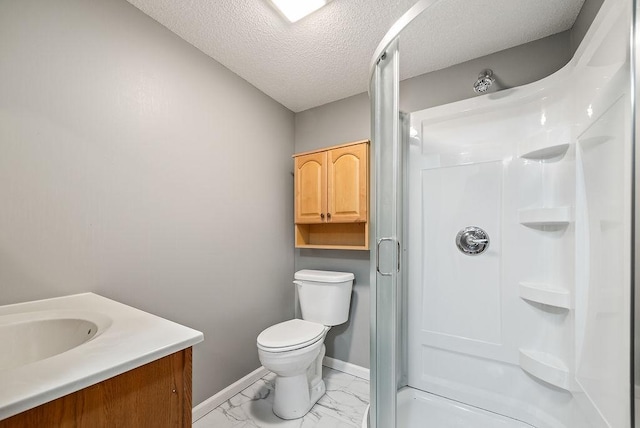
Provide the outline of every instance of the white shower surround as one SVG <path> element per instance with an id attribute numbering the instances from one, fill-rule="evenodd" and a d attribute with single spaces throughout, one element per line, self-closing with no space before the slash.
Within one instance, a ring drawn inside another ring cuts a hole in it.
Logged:
<path id="1" fill-rule="evenodd" d="M 408 385 L 488 410 L 540 427 L 628 427 L 630 411 L 630 344 L 631 130 L 628 50 L 630 5 L 618 0 L 607 0 L 571 62 L 556 74 L 528 85 L 411 114 L 412 135 L 408 159 L 407 233 L 405 239 L 408 255 Z M 453 244 L 457 231 L 472 224 L 488 231 L 492 242 L 486 253 L 472 257 L 462 255 Z"/>

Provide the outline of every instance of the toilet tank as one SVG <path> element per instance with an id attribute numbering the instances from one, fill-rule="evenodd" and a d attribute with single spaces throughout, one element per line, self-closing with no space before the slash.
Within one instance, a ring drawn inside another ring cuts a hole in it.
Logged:
<path id="1" fill-rule="evenodd" d="M 313 270 L 299 270 L 294 276 L 303 319 L 329 326 L 341 325 L 348 320 L 352 288 L 354 277 L 354 273 Z"/>

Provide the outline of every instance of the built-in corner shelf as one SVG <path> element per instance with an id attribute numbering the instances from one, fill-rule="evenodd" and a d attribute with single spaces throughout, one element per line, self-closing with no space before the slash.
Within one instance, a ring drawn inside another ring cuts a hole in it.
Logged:
<path id="1" fill-rule="evenodd" d="M 544 141 L 525 141 L 520 143 L 518 147 L 519 157 L 531 160 L 547 160 L 562 157 L 567 151 L 570 145 L 568 142 L 552 143 L 542 140 Z"/>
<path id="2" fill-rule="evenodd" d="M 567 289 L 542 283 L 520 282 L 519 287 L 520 297 L 525 300 L 552 306 L 560 308 L 571 309 L 572 305 L 570 292 Z"/>
<path id="3" fill-rule="evenodd" d="M 603 135 L 598 135 L 594 136 L 585 138 L 582 138 L 578 140 L 581 146 L 592 147 L 602 144 L 613 139 L 614 138 L 613 136 Z"/>
<path id="4" fill-rule="evenodd" d="M 520 223 L 526 226 L 532 227 L 549 226 L 563 226 L 568 224 L 573 221 L 573 209 L 569 206 L 561 206 L 563 207 L 541 208 L 526 208 L 518 210 L 518 218 Z"/>
<path id="5" fill-rule="evenodd" d="M 522 369 L 530 375 L 556 387 L 569 391 L 573 390 L 574 383 L 570 371 L 564 362 L 559 358 L 553 355 L 544 352 L 519 349 L 519 364 Z"/>

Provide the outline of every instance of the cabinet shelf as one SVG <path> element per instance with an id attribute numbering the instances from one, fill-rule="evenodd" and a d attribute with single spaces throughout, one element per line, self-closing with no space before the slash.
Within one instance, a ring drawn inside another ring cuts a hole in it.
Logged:
<path id="1" fill-rule="evenodd" d="M 519 209 L 518 214 L 519 222 L 524 225 L 529 227 L 552 226 L 559 226 L 568 225 L 573 219 L 573 209 L 569 206 L 562 206 L 564 207 L 542 208 L 531 208 Z"/>
<path id="2" fill-rule="evenodd" d="M 360 222 L 362 223 L 330 223 L 308 224 L 295 224 L 295 248 L 324 249 L 361 250 L 368 250 L 368 223 Z"/>
<path id="3" fill-rule="evenodd" d="M 556 387 L 569 391 L 574 390 L 571 374 L 565 363 L 558 357 L 544 352 L 519 349 L 519 364 L 522 369 L 530 375 Z"/>
<path id="4" fill-rule="evenodd" d="M 519 287 L 520 297 L 525 300 L 561 308 L 571 309 L 571 296 L 569 290 L 559 287 L 552 286 L 548 284 L 525 282 L 520 282 Z"/>

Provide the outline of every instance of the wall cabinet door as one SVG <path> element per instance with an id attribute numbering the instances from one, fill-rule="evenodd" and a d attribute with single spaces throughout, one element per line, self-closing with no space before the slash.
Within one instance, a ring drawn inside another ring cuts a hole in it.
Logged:
<path id="1" fill-rule="evenodd" d="M 367 195 L 368 167 L 367 144 L 362 144 L 333 149 L 327 152 L 327 190 L 328 208 L 327 221 L 343 223 L 367 221 L 368 201 Z"/>
<path id="2" fill-rule="evenodd" d="M 295 208 L 295 223 L 300 224 L 324 223 L 326 219 L 327 207 L 327 156 L 326 152 L 319 152 L 295 157 L 295 196 L 294 200 Z"/>

